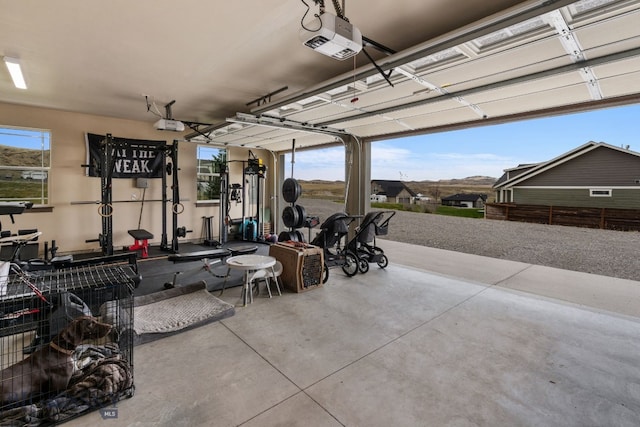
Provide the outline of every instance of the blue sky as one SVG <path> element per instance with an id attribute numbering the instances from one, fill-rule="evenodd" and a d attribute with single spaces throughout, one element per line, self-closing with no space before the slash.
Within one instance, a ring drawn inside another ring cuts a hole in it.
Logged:
<path id="1" fill-rule="evenodd" d="M 449 179 L 480 175 L 500 177 L 505 169 L 519 164 L 546 161 L 586 143 L 590 141 L 603 142 L 616 146 L 629 146 L 632 151 L 640 151 L 640 104 L 587 112 L 456 131 L 431 134 L 392 140 L 373 142 L 371 179 L 405 180 L 409 181 Z M 296 152 L 293 177 L 304 180 L 318 179 L 333 180 L 344 180 L 344 148 L 331 148 L 313 151 Z M 285 170 L 289 175 L 291 168 L 290 159 L 287 155 Z"/>
<path id="2" fill-rule="evenodd" d="M 27 130 L 8 128 L 4 128 L 4 131 L 0 132 L 0 144 L 3 145 L 39 150 L 49 148 L 49 141 L 47 132 L 42 133 L 42 132 L 35 130 Z"/>

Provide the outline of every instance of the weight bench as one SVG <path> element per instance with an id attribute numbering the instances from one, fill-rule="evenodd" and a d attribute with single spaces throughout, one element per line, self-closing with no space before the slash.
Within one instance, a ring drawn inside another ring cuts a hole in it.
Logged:
<path id="1" fill-rule="evenodd" d="M 135 240 L 134 245 L 129 246 L 128 249 L 130 251 L 142 250 L 142 258 L 148 258 L 148 239 L 153 239 L 153 234 L 143 229 L 137 229 L 135 230 L 128 230 L 128 232 Z"/>
<path id="2" fill-rule="evenodd" d="M 186 253 L 182 253 L 172 254 L 168 256 L 167 260 L 175 263 L 199 261 L 200 259 L 203 263 L 203 266 L 197 269 L 198 272 L 201 268 L 208 272 L 214 277 L 223 278 L 227 276 L 219 276 L 214 273 L 211 268 L 213 265 L 224 261 L 225 258 L 231 256 L 256 253 L 258 246 L 241 246 L 243 247 L 227 248 L 219 248 Z M 164 285 L 165 289 L 175 288 L 178 275 L 183 273 L 179 271 L 174 273 L 172 282 L 166 282 Z"/>
<path id="3" fill-rule="evenodd" d="M 188 262 L 211 258 L 214 259 L 219 259 L 238 255 L 251 254 L 256 252 L 258 248 L 257 246 L 240 246 L 242 247 L 230 248 L 219 248 L 193 252 L 172 254 L 168 256 L 168 260 L 175 263 L 184 262 Z"/>
<path id="4" fill-rule="evenodd" d="M 200 260 L 211 259 L 220 259 L 225 258 L 231 255 L 231 251 L 224 249 L 214 249 L 210 250 L 206 250 L 187 253 L 182 253 L 172 254 L 168 256 L 168 260 L 175 263 L 196 261 Z"/>

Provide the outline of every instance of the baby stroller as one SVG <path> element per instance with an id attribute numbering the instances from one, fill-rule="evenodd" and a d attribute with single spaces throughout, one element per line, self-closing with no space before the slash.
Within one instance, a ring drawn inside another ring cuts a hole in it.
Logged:
<path id="1" fill-rule="evenodd" d="M 377 263 L 380 268 L 385 268 L 388 264 L 388 259 L 384 252 L 380 247 L 376 246 L 376 236 L 387 235 L 389 222 L 395 214 L 395 211 L 373 211 L 366 214 L 356 232 L 355 236 L 347 244 L 347 248 L 356 254 L 358 261 L 358 270 L 362 273 L 368 272 L 369 268 L 369 263 Z"/>
<path id="2" fill-rule="evenodd" d="M 340 266 L 345 274 L 349 277 L 354 276 L 358 271 L 358 260 L 356 254 L 343 245 L 343 238 L 347 235 L 350 223 L 357 218 L 343 213 L 335 213 L 327 218 L 320 226 L 321 230 L 311 242 L 310 244 L 323 248 L 324 262 L 323 284 L 328 281 L 330 267 Z"/>

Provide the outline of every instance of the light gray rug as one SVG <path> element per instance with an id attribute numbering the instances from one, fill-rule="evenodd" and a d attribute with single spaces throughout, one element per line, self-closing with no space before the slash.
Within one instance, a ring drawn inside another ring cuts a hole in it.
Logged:
<path id="1" fill-rule="evenodd" d="M 199 282 L 191 285 L 182 286 L 148 295 L 134 298 L 134 344 L 144 343 L 229 317 L 235 314 L 235 307 L 208 293 L 205 282 Z"/>

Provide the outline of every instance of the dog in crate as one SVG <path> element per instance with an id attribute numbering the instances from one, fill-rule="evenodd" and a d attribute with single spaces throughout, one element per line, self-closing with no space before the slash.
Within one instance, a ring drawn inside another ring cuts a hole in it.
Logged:
<path id="1" fill-rule="evenodd" d="M 21 361 L 10 366 L 0 372 L 0 403 L 4 404 L 26 400 L 40 393 L 59 392 L 66 389 L 74 371 L 72 355 L 76 348 L 86 340 L 103 338 L 111 331 L 112 325 L 100 322 L 97 318 L 90 316 L 81 316 L 72 320 L 59 334 L 54 337 L 48 345 L 40 348 Z"/>

